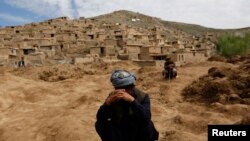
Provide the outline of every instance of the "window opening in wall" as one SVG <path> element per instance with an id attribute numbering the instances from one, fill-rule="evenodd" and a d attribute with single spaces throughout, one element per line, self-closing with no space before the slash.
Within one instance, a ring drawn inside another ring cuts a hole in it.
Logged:
<path id="1" fill-rule="evenodd" d="M 200 44 L 195 46 L 198 48 L 202 47 L 201 46 Z"/>
<path id="2" fill-rule="evenodd" d="M 35 49 L 23 49 L 23 51 L 24 55 L 28 55 L 32 53 L 35 53 Z"/>
<path id="3" fill-rule="evenodd" d="M 94 39 L 94 35 L 87 35 L 91 38 L 89 39 Z"/>
<path id="4" fill-rule="evenodd" d="M 105 48 L 103 47 L 101 47 L 101 54 L 104 54 Z"/>

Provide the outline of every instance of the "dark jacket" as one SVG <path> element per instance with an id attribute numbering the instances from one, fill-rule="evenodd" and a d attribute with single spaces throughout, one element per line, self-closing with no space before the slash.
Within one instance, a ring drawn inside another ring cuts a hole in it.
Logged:
<path id="1" fill-rule="evenodd" d="M 113 134 L 111 139 L 108 140 L 113 141 L 154 141 L 158 139 L 158 133 L 155 128 L 152 121 L 151 122 L 150 100 L 148 94 L 144 93 L 139 90 L 135 88 L 133 91 L 134 95 L 135 95 L 135 99 L 132 103 L 128 103 L 124 101 L 120 101 L 110 106 L 103 104 L 100 108 L 97 113 L 97 121 L 96 128 L 98 128 L 97 124 L 109 126 L 110 129 L 110 133 Z M 103 140 L 104 141 L 104 140 L 98 131 L 99 129 L 97 129 L 97 131 Z M 104 128 L 106 127 L 102 126 L 100 126 Z M 106 131 L 109 130 L 109 129 L 106 129 Z"/>
<path id="2" fill-rule="evenodd" d="M 169 67 L 172 63 L 174 68 L 175 67 L 175 63 L 173 61 L 169 60 L 165 62 L 164 65 L 165 70 L 166 69 L 170 69 L 170 67 Z"/>

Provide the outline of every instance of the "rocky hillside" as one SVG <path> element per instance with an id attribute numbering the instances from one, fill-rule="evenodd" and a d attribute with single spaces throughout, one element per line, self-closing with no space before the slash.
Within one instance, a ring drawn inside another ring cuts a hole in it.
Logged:
<path id="1" fill-rule="evenodd" d="M 142 27 L 150 28 L 155 26 L 168 28 L 169 29 L 179 30 L 190 34 L 197 35 L 202 35 L 207 32 L 216 33 L 216 34 L 225 33 L 238 33 L 243 34 L 247 32 L 250 32 L 250 27 L 243 28 L 237 29 L 220 29 L 208 28 L 200 25 L 196 25 L 191 23 L 183 23 L 171 21 L 164 20 L 156 17 L 152 17 L 136 12 L 129 11 L 125 10 L 119 10 L 121 11 L 116 11 L 108 14 L 97 16 L 90 19 L 97 19 L 102 22 L 103 22 L 124 23 L 128 25 Z M 134 22 L 130 19 L 139 19 L 140 22 Z"/>

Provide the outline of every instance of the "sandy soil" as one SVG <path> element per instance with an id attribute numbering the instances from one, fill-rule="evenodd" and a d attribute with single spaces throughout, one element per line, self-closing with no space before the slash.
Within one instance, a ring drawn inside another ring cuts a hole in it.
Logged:
<path id="1" fill-rule="evenodd" d="M 113 89 L 109 80 L 111 71 L 115 68 L 124 68 L 137 74 L 137 78 L 136 86 L 150 94 L 152 110 L 152 119 L 157 129 L 160 133 L 160 140 L 163 141 L 207 141 L 207 124 L 233 124 L 240 121 L 246 114 L 250 112 L 250 106 L 243 104 L 230 104 L 224 105 L 219 103 L 215 103 L 208 105 L 200 103 L 186 102 L 181 94 L 184 88 L 200 77 L 207 74 L 209 68 L 222 66 L 233 67 L 238 66 L 221 62 L 206 62 L 199 64 L 189 65 L 178 68 L 178 78 L 170 81 L 162 78 L 161 73 L 161 68 L 147 67 L 141 68 L 130 62 L 124 63 L 115 63 L 111 65 L 88 66 L 84 65 L 76 66 L 62 66 L 46 68 L 42 67 L 13 70 L 1 68 L 0 73 L 0 141 L 98 141 L 100 140 L 94 129 L 95 116 L 98 109 L 105 99 L 108 93 Z"/>

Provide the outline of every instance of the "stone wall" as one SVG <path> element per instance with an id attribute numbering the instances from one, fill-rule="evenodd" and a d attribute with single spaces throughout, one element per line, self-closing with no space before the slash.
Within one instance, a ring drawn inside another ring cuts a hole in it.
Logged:
<path id="1" fill-rule="evenodd" d="M 154 66 L 156 66 L 156 62 L 154 61 L 148 61 L 142 60 L 133 61 L 135 62 L 135 63 L 141 67 Z"/>
<path id="2" fill-rule="evenodd" d="M 99 47 L 90 47 L 90 54 L 99 54 L 100 56 L 101 52 L 101 48 Z"/>
<path id="3" fill-rule="evenodd" d="M 149 53 L 152 54 L 161 54 L 161 48 L 156 46 L 152 46 L 150 47 L 149 48 Z"/>
<path id="4" fill-rule="evenodd" d="M 184 56 L 186 64 L 187 63 L 194 63 L 203 62 L 207 60 L 209 58 L 205 56 L 205 52 L 201 51 L 203 52 L 185 52 Z"/>
<path id="5" fill-rule="evenodd" d="M 74 58 L 74 64 L 79 64 L 90 63 L 94 62 L 94 57 L 86 57 L 84 58 Z"/>
<path id="6" fill-rule="evenodd" d="M 140 51 L 141 45 L 126 45 L 125 49 L 128 54 L 133 53 L 138 53 L 136 54 L 140 53 Z"/>

